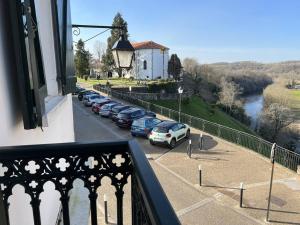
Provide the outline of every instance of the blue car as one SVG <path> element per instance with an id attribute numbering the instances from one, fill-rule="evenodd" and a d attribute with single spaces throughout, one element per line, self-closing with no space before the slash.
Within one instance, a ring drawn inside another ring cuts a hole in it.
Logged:
<path id="1" fill-rule="evenodd" d="M 132 136 L 139 136 L 148 137 L 148 136 L 154 127 L 158 125 L 158 124 L 162 122 L 163 121 L 154 117 L 147 116 L 133 121 L 131 128 L 131 132 Z"/>

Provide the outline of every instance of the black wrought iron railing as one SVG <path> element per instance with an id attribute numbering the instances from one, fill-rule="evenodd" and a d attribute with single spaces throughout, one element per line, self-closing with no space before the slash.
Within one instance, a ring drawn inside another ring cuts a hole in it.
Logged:
<path id="1" fill-rule="evenodd" d="M 53 182 L 57 191 L 59 191 L 64 225 L 70 225 L 69 202 L 69 192 L 72 188 L 72 184 L 75 179 L 81 179 L 89 192 L 91 224 L 97 225 L 97 189 L 101 184 L 101 179 L 108 176 L 111 180 L 111 184 L 115 187 L 115 191 L 117 206 L 117 224 L 123 224 L 123 197 L 124 193 L 123 189 L 129 177 L 131 178 L 132 225 L 146 224 L 175 225 L 180 223 L 163 190 L 143 152 L 135 141 L 121 141 L 123 142 L 87 143 L 73 143 L 41 145 L 9 147 L 0 148 L 0 185 L 1 189 L 0 194 L 0 225 L 9 225 L 9 206 L 8 199 L 12 194 L 12 188 L 17 184 L 21 185 L 25 188 L 25 192 L 30 195 L 33 216 L 35 225 L 41 225 L 40 206 L 40 195 L 43 191 L 43 185 L 49 181 Z"/>

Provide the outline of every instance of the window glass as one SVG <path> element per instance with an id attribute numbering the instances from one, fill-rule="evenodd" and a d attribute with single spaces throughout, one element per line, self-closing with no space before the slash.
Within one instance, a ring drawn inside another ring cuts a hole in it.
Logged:
<path id="1" fill-rule="evenodd" d="M 161 122 L 161 120 L 154 118 L 153 117 L 152 122 L 154 125 L 157 124 Z"/>
<path id="2" fill-rule="evenodd" d="M 163 133 L 168 133 L 169 129 L 166 127 L 161 127 L 157 126 L 159 127 L 154 127 L 153 130 L 154 132 Z"/>
<path id="3" fill-rule="evenodd" d="M 133 125 L 133 126 L 144 127 L 144 120 L 134 120 Z"/>
<path id="4" fill-rule="evenodd" d="M 145 59 L 143 62 L 143 66 L 144 70 L 147 70 L 147 61 Z"/>
<path id="5" fill-rule="evenodd" d="M 173 126 L 172 129 L 174 131 L 178 131 L 180 129 L 178 124 L 177 124 Z"/>

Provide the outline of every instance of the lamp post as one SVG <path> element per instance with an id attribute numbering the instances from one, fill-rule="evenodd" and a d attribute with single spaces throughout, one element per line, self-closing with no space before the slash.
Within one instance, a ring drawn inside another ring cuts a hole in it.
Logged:
<path id="1" fill-rule="evenodd" d="M 115 44 L 112 49 L 113 58 L 117 68 L 120 69 L 126 69 L 128 70 L 132 68 L 132 63 L 134 59 L 134 49 L 130 42 L 127 39 L 123 31 L 127 28 L 124 26 L 112 26 L 92 25 L 72 24 L 72 28 L 74 29 L 73 34 L 77 36 L 80 34 L 80 28 L 98 28 L 102 29 L 104 28 L 108 30 L 109 29 L 116 29 L 121 30 L 122 33 L 119 41 L 115 43 Z M 88 41 L 105 32 L 106 31 L 104 31 L 92 37 L 85 41 Z"/>
<path id="2" fill-rule="evenodd" d="M 274 168 L 276 149 L 276 144 L 275 142 L 272 146 L 270 158 L 271 164 L 272 162 L 271 176 L 270 181 L 269 194 L 268 201 L 267 212 L 266 221 L 269 222 L 269 216 L 270 208 L 271 196 L 273 181 Z"/>
<path id="3" fill-rule="evenodd" d="M 124 34 L 122 34 L 120 40 L 117 42 L 115 44 L 112 49 L 112 52 L 115 63 L 117 68 L 122 69 L 126 69 L 128 70 L 132 68 L 132 63 L 134 59 L 134 49 L 130 42 L 127 39 Z"/>
<path id="4" fill-rule="evenodd" d="M 181 96 L 183 92 L 183 91 L 182 87 L 180 87 L 178 88 L 179 98 L 179 122 L 181 122 Z"/>

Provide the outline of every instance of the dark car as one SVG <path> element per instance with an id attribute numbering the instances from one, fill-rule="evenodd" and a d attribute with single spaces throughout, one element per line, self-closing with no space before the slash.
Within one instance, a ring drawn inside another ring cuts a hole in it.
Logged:
<path id="1" fill-rule="evenodd" d="M 112 113 L 111 111 L 110 117 L 112 120 L 112 121 L 116 122 L 117 120 L 117 116 L 121 111 L 126 110 L 132 107 L 128 105 L 119 105 L 121 106 L 117 106 L 113 108 L 112 109 Z"/>
<path id="2" fill-rule="evenodd" d="M 85 89 L 80 87 L 81 86 L 76 86 L 76 87 L 73 93 L 71 94 L 76 95 L 80 93 L 80 92 L 85 91 Z"/>
<path id="3" fill-rule="evenodd" d="M 151 132 L 153 128 L 162 122 L 163 121 L 159 119 L 154 117 L 146 116 L 144 117 L 133 121 L 131 128 L 131 132 L 132 136 L 139 136 L 148 137 L 149 133 Z"/>
<path id="4" fill-rule="evenodd" d="M 97 92 L 90 90 L 84 90 L 78 93 L 78 100 L 81 101 L 82 101 L 84 96 L 86 95 L 93 94 L 97 94 Z"/>
<path id="5" fill-rule="evenodd" d="M 134 120 L 139 119 L 145 116 L 151 116 L 155 117 L 156 116 L 155 113 L 151 112 L 148 112 L 142 109 L 138 108 L 131 108 L 120 112 L 117 117 L 117 121 L 116 122 L 117 126 L 124 128 L 131 128 L 131 126 Z"/>

